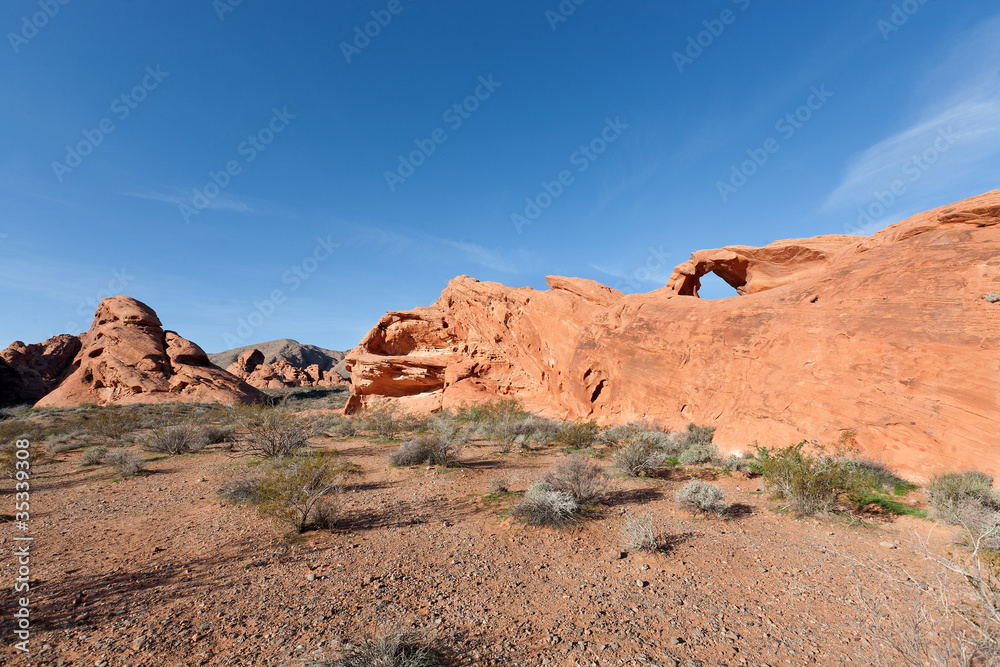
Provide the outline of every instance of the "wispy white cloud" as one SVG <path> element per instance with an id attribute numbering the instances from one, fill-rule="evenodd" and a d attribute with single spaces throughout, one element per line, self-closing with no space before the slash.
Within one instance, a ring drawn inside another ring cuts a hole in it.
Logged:
<path id="1" fill-rule="evenodd" d="M 458 250 L 463 253 L 466 260 L 480 266 L 501 272 L 513 274 L 523 273 L 532 262 L 533 258 L 531 253 L 523 248 L 505 249 L 494 248 L 490 249 L 477 244 L 448 240 L 442 240 L 444 246 Z"/>
<path id="2" fill-rule="evenodd" d="M 123 193 L 127 196 L 162 202 L 176 205 L 185 204 L 193 207 L 191 196 L 178 190 L 171 193 L 148 191 Z M 208 205 L 203 208 L 229 210 L 252 213 L 254 209 L 242 201 L 221 194 L 215 198 L 207 199 Z"/>
<path id="3" fill-rule="evenodd" d="M 925 80 L 914 94 L 908 115 L 913 120 L 894 133 L 859 153 L 849 161 L 839 185 L 827 196 L 822 206 L 823 211 L 863 205 L 872 200 L 873 192 L 886 190 L 897 178 L 909 183 L 919 178 L 917 171 L 934 171 L 933 177 L 921 182 L 921 192 L 933 187 L 945 187 L 977 176 L 1000 156 L 1000 78 L 995 64 L 1000 58 L 1000 40 L 995 39 L 1000 30 L 1000 16 L 981 26 L 970 35 L 963 35 L 948 57 L 926 75 Z M 935 158 L 935 164 L 926 170 L 918 160 L 926 152 Z M 885 224 L 876 222 L 869 226 L 880 228 Z"/>

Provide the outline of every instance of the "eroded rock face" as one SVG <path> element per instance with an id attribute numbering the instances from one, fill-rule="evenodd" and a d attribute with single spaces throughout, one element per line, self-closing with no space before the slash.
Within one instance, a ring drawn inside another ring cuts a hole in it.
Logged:
<path id="1" fill-rule="evenodd" d="M 63 334 L 51 338 L 39 344 L 26 344 L 17 340 L 1 352 L 0 357 L 9 368 L 2 383 L 5 389 L 2 401 L 7 402 L 35 402 L 51 391 L 63 377 L 81 347 L 80 339 L 76 336 Z"/>
<path id="2" fill-rule="evenodd" d="M 269 364 L 264 363 L 265 357 L 261 350 L 253 349 L 245 352 L 226 369 L 232 374 L 242 379 L 250 385 L 260 389 L 298 387 L 331 386 L 348 384 L 346 380 L 333 370 L 323 371 L 318 364 L 312 364 L 301 368 L 285 360 L 277 360 Z"/>
<path id="3" fill-rule="evenodd" d="M 977 468 L 1000 477 L 1000 307 L 984 301 L 983 294 L 1000 290 L 1000 190 L 921 214 L 868 237 L 830 236 L 773 243 L 760 249 L 738 246 L 700 252 L 676 269 L 667 287 L 646 294 L 624 295 L 590 281 L 550 277 L 550 290 L 516 289 L 463 277 L 453 280 L 433 306 L 386 314 L 345 361 L 353 380 L 349 412 L 380 396 L 392 397 L 411 410 L 430 410 L 501 396 L 516 396 L 530 408 L 556 418 L 593 418 L 606 424 L 646 418 L 672 429 L 693 422 L 717 426 L 716 441 L 727 451 L 751 449 L 753 443 L 780 447 L 806 439 L 830 444 L 852 429 L 862 450 L 918 477 L 943 468 Z M 696 298 L 699 277 L 714 270 L 745 296 L 709 301 Z"/>
<path id="4" fill-rule="evenodd" d="M 227 372 L 213 365 L 200 347 L 171 331 L 164 331 L 154 311 L 136 299 L 120 296 L 105 299 L 101 302 L 89 331 L 80 337 L 78 350 L 56 387 L 36 404 L 40 407 L 68 407 L 86 403 L 106 404 L 110 403 L 127 404 L 175 401 L 212 402 L 245 402 L 263 399 L 261 393 Z"/>

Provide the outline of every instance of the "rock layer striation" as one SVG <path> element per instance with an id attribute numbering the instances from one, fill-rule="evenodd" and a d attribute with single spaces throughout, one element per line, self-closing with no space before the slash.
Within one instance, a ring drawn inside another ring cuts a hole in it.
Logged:
<path id="1" fill-rule="evenodd" d="M 626 295 L 589 280 L 549 277 L 549 290 L 516 289 L 463 276 L 452 280 L 433 306 L 386 314 L 344 361 L 353 383 L 348 411 L 358 410 L 376 397 L 392 397 L 409 410 L 428 411 L 501 396 L 515 396 L 530 408 L 551 416 L 616 423 L 645 418 L 672 429 L 694 422 L 717 426 L 716 440 L 724 450 L 748 450 L 754 443 L 779 447 L 806 439 L 830 444 L 852 430 L 862 451 L 919 477 L 944 468 L 979 468 L 1000 477 L 1000 308 L 982 297 L 1000 290 L 1000 190 L 911 217 L 870 237 L 830 236 L 776 242 L 761 248 L 734 246 L 698 252 L 676 269 L 666 287 L 646 294 Z M 697 298 L 700 277 L 714 271 L 742 295 L 713 301 Z"/>

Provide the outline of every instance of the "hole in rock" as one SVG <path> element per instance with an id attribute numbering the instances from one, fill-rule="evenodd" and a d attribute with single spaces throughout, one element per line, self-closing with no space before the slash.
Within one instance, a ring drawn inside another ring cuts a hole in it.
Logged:
<path id="1" fill-rule="evenodd" d="M 700 286 L 698 289 L 698 297 L 709 300 L 740 296 L 736 288 L 728 283 L 715 273 L 708 273 L 700 277 Z"/>

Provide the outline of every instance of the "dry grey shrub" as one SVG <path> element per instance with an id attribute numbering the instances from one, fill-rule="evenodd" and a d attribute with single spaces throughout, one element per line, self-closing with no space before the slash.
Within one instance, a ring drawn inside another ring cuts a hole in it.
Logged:
<path id="1" fill-rule="evenodd" d="M 234 448 L 239 452 L 246 455 L 276 458 L 290 455 L 307 446 L 309 440 L 315 433 L 310 423 L 286 407 L 275 407 L 259 404 L 234 405 L 230 410 L 231 421 L 239 427 L 239 439 Z"/>
<path id="2" fill-rule="evenodd" d="M 349 646 L 339 658 L 319 664 L 317 667 L 429 667 L 438 663 L 433 652 L 427 647 L 399 628 L 397 628 L 380 636 L 369 639 L 358 646 Z"/>
<path id="3" fill-rule="evenodd" d="M 80 461 L 80 466 L 86 466 L 99 465 L 105 462 L 105 458 L 108 452 L 106 447 L 97 446 L 89 448 L 84 451 Z"/>
<path id="4" fill-rule="evenodd" d="M 556 463 L 543 475 L 542 479 L 553 491 L 566 493 L 580 505 L 586 505 L 594 502 L 600 497 L 605 485 L 605 475 L 602 468 L 587 457 L 580 454 L 575 454 L 565 459 Z"/>
<path id="5" fill-rule="evenodd" d="M 701 513 L 723 515 L 729 510 L 730 506 L 724 502 L 725 493 L 720 487 L 697 480 L 692 480 L 678 491 L 675 496 L 675 500 L 685 509 L 693 513 Z"/>
<path id="6" fill-rule="evenodd" d="M 547 483 L 541 482 L 533 485 L 527 491 L 524 500 L 513 507 L 511 511 L 511 515 L 524 521 L 530 525 L 561 527 L 573 522 L 580 510 L 580 506 L 569 493 L 553 490 Z"/>
<path id="7" fill-rule="evenodd" d="M 103 462 L 108 465 L 115 467 L 119 473 L 124 477 L 134 476 L 143 471 L 144 458 L 138 453 L 126 447 L 116 447 L 107 451 Z"/>
<path id="8" fill-rule="evenodd" d="M 626 548 L 637 550 L 654 552 L 658 550 L 659 546 L 656 536 L 651 515 L 647 515 L 640 517 L 630 513 L 626 517 L 622 530 L 623 534 L 623 543 Z"/>
<path id="9" fill-rule="evenodd" d="M 171 455 L 176 455 L 201 450 L 207 444 L 197 428 L 190 424 L 178 424 L 180 425 L 165 426 L 154 429 L 140 438 L 139 443 L 144 450 L 155 453 L 161 453 Z"/>

